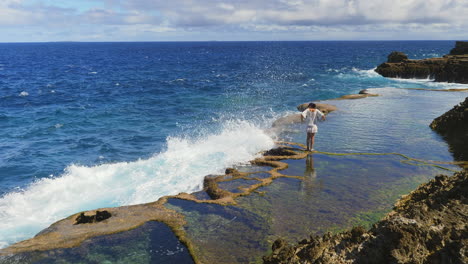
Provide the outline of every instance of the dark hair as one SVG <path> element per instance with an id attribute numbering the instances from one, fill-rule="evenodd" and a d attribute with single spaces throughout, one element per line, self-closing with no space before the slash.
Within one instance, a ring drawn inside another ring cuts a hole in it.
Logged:
<path id="1" fill-rule="evenodd" d="M 316 104 L 314 103 L 309 103 L 308 108 L 311 108 L 315 109 L 316 108 Z"/>

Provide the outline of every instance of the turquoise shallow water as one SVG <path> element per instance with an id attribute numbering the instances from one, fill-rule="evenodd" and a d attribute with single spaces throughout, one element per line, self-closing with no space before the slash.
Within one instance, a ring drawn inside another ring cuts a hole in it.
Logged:
<path id="1" fill-rule="evenodd" d="M 422 41 L 418 42 L 247 42 L 147 43 L 60 43 L 0 44 L 0 247 L 32 236 L 55 221 L 81 210 L 154 201 L 164 195 L 201 190 L 204 175 L 222 172 L 226 167 L 249 161 L 260 151 L 273 147 L 275 139 L 290 139 L 301 143 L 304 139 L 302 126 L 292 127 L 277 136 L 264 132 L 277 117 L 294 111 L 297 104 L 312 100 L 324 100 L 374 87 L 382 97 L 353 101 L 333 101 L 341 110 L 329 116 L 330 122 L 321 123 L 317 143 L 317 149 L 340 152 L 359 151 L 381 152 L 396 151 L 420 158 L 442 160 L 452 159 L 445 143 L 427 128 L 428 121 L 462 100 L 464 93 L 444 93 L 434 97 L 430 92 L 387 89 L 394 88 L 416 87 L 433 89 L 467 88 L 463 85 L 434 83 L 429 80 L 417 81 L 391 80 L 376 75 L 372 70 L 393 50 L 406 51 L 412 59 L 438 56 L 448 53 L 454 42 L 449 41 Z M 413 105 L 422 107 L 416 111 L 409 107 Z"/>

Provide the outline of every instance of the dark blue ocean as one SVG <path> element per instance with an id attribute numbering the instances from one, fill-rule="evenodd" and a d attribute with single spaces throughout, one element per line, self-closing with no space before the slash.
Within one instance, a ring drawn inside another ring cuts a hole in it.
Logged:
<path id="1" fill-rule="evenodd" d="M 293 112 L 298 104 L 314 100 L 324 100 L 358 92 L 367 88 L 404 87 L 437 89 L 454 88 L 458 84 L 434 83 L 429 80 L 394 80 L 381 77 L 372 71 L 392 50 L 404 51 L 413 59 L 441 56 L 448 53 L 454 45 L 453 41 L 375 41 L 371 42 L 175 42 L 117 43 L 0 43 L 0 248 L 10 243 L 30 237 L 57 220 L 79 211 L 97 208 L 151 202 L 164 195 L 200 190 L 204 175 L 222 172 L 226 167 L 251 160 L 258 152 L 272 147 L 279 136 L 266 132 L 275 119 L 289 112 Z"/>

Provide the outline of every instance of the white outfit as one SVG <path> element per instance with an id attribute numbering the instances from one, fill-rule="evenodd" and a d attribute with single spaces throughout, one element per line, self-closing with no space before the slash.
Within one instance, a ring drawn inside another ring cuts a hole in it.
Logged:
<path id="1" fill-rule="evenodd" d="M 318 132 L 318 128 L 316 124 L 317 118 L 323 118 L 324 114 L 320 111 L 321 110 L 315 109 L 315 111 L 310 111 L 308 107 L 306 110 L 302 112 L 302 116 L 305 120 L 306 118 L 307 128 L 307 132 L 310 133 L 316 133 Z"/>

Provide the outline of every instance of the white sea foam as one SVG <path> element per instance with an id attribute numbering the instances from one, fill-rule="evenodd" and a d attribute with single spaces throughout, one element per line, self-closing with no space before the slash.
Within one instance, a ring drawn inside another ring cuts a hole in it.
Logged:
<path id="1" fill-rule="evenodd" d="M 336 71 L 338 72 L 337 77 L 343 79 L 357 79 L 355 78 L 362 79 L 369 79 L 384 78 L 378 74 L 375 70 L 376 68 L 369 69 L 365 70 L 353 67 L 352 66 L 351 70 L 343 69 L 343 71 Z"/>
<path id="2" fill-rule="evenodd" d="M 428 88 L 441 89 L 464 89 L 468 88 L 467 84 L 454 83 L 442 82 L 436 82 L 428 76 L 426 79 L 409 79 L 393 78 L 391 79 L 395 81 L 404 84 L 415 84 L 427 86 Z"/>
<path id="3" fill-rule="evenodd" d="M 253 159 L 259 151 L 271 148 L 274 144 L 272 138 L 263 131 L 250 123 L 240 121 L 236 122 L 228 122 L 223 128 L 220 133 L 212 134 L 200 139 L 167 138 L 167 149 L 147 159 L 130 162 L 122 162 L 110 164 L 104 164 L 90 167 L 75 165 L 69 165 L 61 176 L 41 179 L 31 184 L 23 190 L 9 193 L 0 198 L 0 247 L 4 247 L 11 243 L 31 237 L 42 229 L 56 221 L 69 215 L 80 211 L 98 208 L 135 204 L 154 201 L 162 196 L 195 191 L 201 189 L 204 175 L 222 173 L 225 168 L 234 164 L 243 163 Z"/>
<path id="4" fill-rule="evenodd" d="M 22 91 L 19 95 L 19 96 L 24 97 L 28 96 L 30 94 L 28 92 L 24 91 Z"/>
<path id="5" fill-rule="evenodd" d="M 364 70 L 353 67 L 352 70 L 354 72 L 360 75 L 361 76 L 371 78 L 382 77 L 374 70 L 377 68 L 373 68 L 368 70 Z"/>

